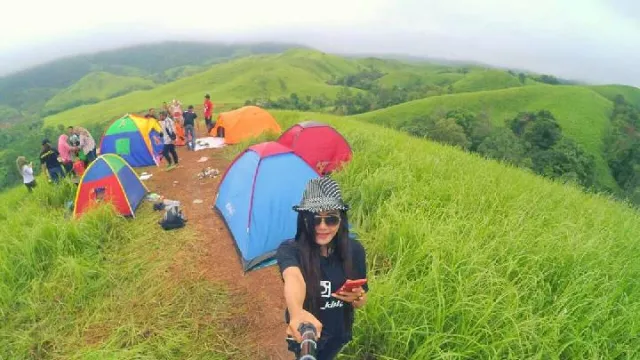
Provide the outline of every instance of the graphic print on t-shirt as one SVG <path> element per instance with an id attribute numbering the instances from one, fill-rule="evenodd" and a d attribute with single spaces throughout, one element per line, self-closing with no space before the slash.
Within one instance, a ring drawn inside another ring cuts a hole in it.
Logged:
<path id="1" fill-rule="evenodd" d="M 344 303 L 340 300 L 332 298 L 331 293 L 332 293 L 331 288 L 331 281 L 320 281 L 321 289 L 322 287 L 321 294 L 321 298 L 328 298 L 330 299 L 325 301 L 323 306 L 319 309 L 323 310 L 343 307 Z"/>
<path id="2" fill-rule="evenodd" d="M 327 298 L 331 297 L 331 282 L 329 281 L 320 281 L 320 284 L 322 288 L 321 297 L 325 297 Z"/>

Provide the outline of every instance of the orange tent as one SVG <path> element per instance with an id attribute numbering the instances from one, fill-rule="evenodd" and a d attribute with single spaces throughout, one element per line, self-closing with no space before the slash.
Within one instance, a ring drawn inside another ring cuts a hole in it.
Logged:
<path id="1" fill-rule="evenodd" d="M 246 106 L 232 111 L 222 113 L 218 116 L 215 127 L 210 131 L 210 135 L 217 136 L 219 129 L 223 131 L 226 144 L 236 144 L 248 138 L 255 137 L 265 132 L 271 131 L 280 134 L 282 130 L 279 125 L 271 114 L 262 108 L 255 106 Z"/>

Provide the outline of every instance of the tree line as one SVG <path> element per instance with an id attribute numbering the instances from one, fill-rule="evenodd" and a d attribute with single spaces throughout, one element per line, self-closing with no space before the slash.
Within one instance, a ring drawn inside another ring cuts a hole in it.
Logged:
<path id="1" fill-rule="evenodd" d="M 537 112 L 521 112 L 511 119 L 506 120 L 504 126 L 495 126 L 489 117 L 484 113 L 478 114 L 465 109 L 456 109 L 447 111 L 441 110 L 432 114 L 409 119 L 399 124 L 397 128 L 414 136 L 425 138 L 458 147 L 497 160 L 517 166 L 529 168 L 539 175 L 581 185 L 587 188 L 596 187 L 595 158 L 574 141 L 563 134 L 562 129 L 554 115 L 549 110 L 541 110 Z"/>
<path id="2" fill-rule="evenodd" d="M 614 100 L 614 107 L 610 118 L 611 122 L 609 130 L 604 139 L 605 147 L 605 155 L 612 174 L 617 183 L 622 190 L 622 195 L 634 204 L 640 205 L 640 109 L 629 103 L 622 95 L 618 95 Z"/>

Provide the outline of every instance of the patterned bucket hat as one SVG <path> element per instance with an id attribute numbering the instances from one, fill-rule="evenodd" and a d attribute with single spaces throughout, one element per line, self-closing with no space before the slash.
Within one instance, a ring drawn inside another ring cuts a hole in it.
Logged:
<path id="1" fill-rule="evenodd" d="M 339 185 L 332 179 L 327 176 L 319 178 L 314 178 L 307 183 L 302 199 L 299 205 L 293 206 L 293 210 L 300 212 L 301 211 L 306 211 L 315 213 L 333 210 L 340 210 L 347 211 L 350 207 L 343 202 Z"/>

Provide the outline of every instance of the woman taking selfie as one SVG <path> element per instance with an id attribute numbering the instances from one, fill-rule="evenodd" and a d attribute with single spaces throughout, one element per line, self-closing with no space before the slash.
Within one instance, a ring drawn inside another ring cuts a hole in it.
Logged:
<path id="1" fill-rule="evenodd" d="M 361 308 L 367 301 L 368 284 L 357 286 L 345 291 L 337 291 L 345 284 L 346 280 L 366 279 L 366 255 L 361 243 L 348 237 L 347 205 L 343 202 L 338 184 L 328 177 L 324 177 L 310 180 L 305 189 L 301 203 L 293 208 L 298 212 L 296 239 L 283 242 L 277 250 L 276 258 L 284 281 L 284 292 L 287 308 L 284 319 L 288 324 L 287 330 L 289 349 L 298 356 L 301 338 L 298 329 L 302 323 L 310 323 L 316 327 L 319 336 L 317 356 L 318 360 L 334 359 L 343 347 L 351 340 L 355 309 Z"/>

